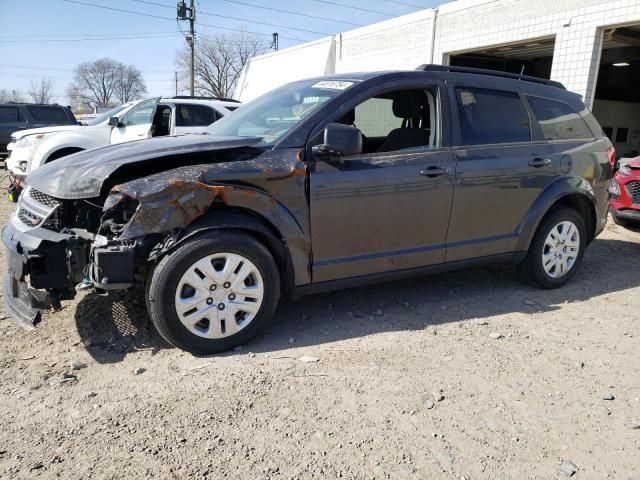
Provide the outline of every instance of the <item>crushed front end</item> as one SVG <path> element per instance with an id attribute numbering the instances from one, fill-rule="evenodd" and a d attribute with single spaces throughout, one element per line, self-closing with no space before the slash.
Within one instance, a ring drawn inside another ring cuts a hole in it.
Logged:
<path id="1" fill-rule="evenodd" d="M 140 242 L 132 240 L 119 241 L 115 238 L 136 210 L 135 202 L 104 213 L 98 200 L 61 200 L 28 186 L 20 197 L 16 210 L 2 232 L 2 239 L 7 251 L 7 267 L 3 277 L 3 302 L 8 314 L 23 327 L 32 328 L 40 322 L 42 311 L 60 308 L 60 301 L 74 298 L 77 289 L 90 288 L 99 290 L 127 289 L 135 284 L 136 249 Z"/>

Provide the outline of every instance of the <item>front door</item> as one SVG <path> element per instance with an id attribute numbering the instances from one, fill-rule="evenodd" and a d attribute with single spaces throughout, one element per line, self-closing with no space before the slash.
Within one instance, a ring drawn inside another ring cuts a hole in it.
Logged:
<path id="1" fill-rule="evenodd" d="M 155 98 L 142 101 L 131 109 L 121 118 L 117 127 L 113 127 L 111 133 L 111 144 L 143 139 L 151 137 L 151 129 L 155 112 L 159 98 Z"/>
<path id="2" fill-rule="evenodd" d="M 451 149 L 441 147 L 438 92 L 434 85 L 426 85 L 420 89 L 387 91 L 365 100 L 339 121 L 357 126 L 363 134 L 363 153 L 328 162 L 318 161 L 310 174 L 310 202 L 313 257 L 312 273 L 314 282 L 318 282 L 426 266 L 443 262 L 445 257 L 445 242 L 452 198 L 455 163 Z"/>

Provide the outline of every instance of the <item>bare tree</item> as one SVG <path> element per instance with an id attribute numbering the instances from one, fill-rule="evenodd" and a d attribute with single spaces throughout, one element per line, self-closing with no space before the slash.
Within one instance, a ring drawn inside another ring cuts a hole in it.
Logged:
<path id="1" fill-rule="evenodd" d="M 113 59 L 104 58 L 94 61 L 81 63 L 74 69 L 74 79 L 67 89 L 67 95 L 77 103 L 93 107 L 102 107 L 111 106 L 114 98 L 119 99 L 125 97 L 129 100 L 137 98 L 146 92 L 146 88 L 141 72 L 134 67 L 125 65 Z M 123 89 L 123 82 L 128 84 Z"/>
<path id="2" fill-rule="evenodd" d="M 116 87 L 115 96 L 122 104 L 142 97 L 147 91 L 146 86 L 143 79 L 142 72 L 132 65 L 125 65 L 121 64 L 118 73 L 119 77 Z"/>
<path id="3" fill-rule="evenodd" d="M 31 84 L 30 88 L 28 92 L 31 99 L 34 103 L 41 104 L 47 104 L 52 102 L 54 98 L 54 83 L 51 78 L 47 78 L 43 77 L 37 82 L 31 79 Z"/>
<path id="4" fill-rule="evenodd" d="M 2 89 L 0 92 L 0 103 L 5 103 L 10 102 L 17 103 L 21 103 L 25 101 L 24 98 L 20 92 L 16 90 L 10 90 Z"/>
<path id="5" fill-rule="evenodd" d="M 197 38 L 194 70 L 195 74 L 195 89 L 197 94 L 205 96 L 228 97 L 232 94 L 241 72 L 248 60 L 255 56 L 266 52 L 269 48 L 269 42 L 260 38 L 244 33 L 231 36 L 227 35 L 206 36 L 202 35 Z M 190 60 L 189 49 L 186 47 L 178 53 L 176 60 L 177 67 L 183 80 L 189 78 L 189 64 Z"/>

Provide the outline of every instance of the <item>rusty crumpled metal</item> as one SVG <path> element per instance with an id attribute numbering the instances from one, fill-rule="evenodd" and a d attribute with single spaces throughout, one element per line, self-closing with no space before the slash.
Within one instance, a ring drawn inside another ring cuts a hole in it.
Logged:
<path id="1" fill-rule="evenodd" d="M 119 237 L 120 240 L 126 240 L 154 233 L 162 233 L 187 226 L 203 214 L 215 203 L 246 208 L 256 211 L 276 222 L 282 217 L 295 218 L 269 193 L 249 183 L 253 180 L 276 180 L 305 175 L 305 166 L 297 161 L 289 162 L 279 159 L 270 160 L 261 158 L 261 162 L 254 160 L 226 163 L 185 166 L 127 182 L 113 187 L 104 204 L 104 211 L 114 208 L 126 197 L 137 200 L 139 205 L 133 217 Z"/>
<path id="2" fill-rule="evenodd" d="M 214 205 L 236 207 L 253 212 L 271 224 L 280 234 L 289 251 L 294 271 L 296 285 L 310 283 L 311 246 L 308 201 L 306 195 L 307 184 L 306 165 L 302 162 L 299 150 L 288 149 L 266 152 L 255 159 L 193 165 L 176 168 L 123 183 L 112 188 L 104 205 L 104 211 L 118 207 L 126 199 L 132 199 L 138 202 L 137 210 L 116 240 L 129 240 L 152 234 L 175 233 L 185 229 Z"/>

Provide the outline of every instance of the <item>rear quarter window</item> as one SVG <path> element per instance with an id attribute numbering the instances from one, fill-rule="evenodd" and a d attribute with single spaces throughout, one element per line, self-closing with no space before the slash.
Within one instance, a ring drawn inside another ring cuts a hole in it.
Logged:
<path id="1" fill-rule="evenodd" d="M 584 119 L 569 105 L 563 102 L 545 98 L 530 96 L 526 97 L 539 123 L 544 136 L 546 140 L 564 140 L 593 138 L 594 136 Z"/>
<path id="2" fill-rule="evenodd" d="M 64 109 L 60 107 L 50 106 L 28 106 L 29 111 L 34 118 L 37 122 L 58 123 L 68 123 L 70 119 Z"/>
<path id="3" fill-rule="evenodd" d="M 178 106 L 178 113 L 176 121 L 176 127 L 192 127 L 207 126 L 215 122 L 219 118 L 219 114 L 212 108 L 201 105 L 189 105 L 186 104 Z"/>
<path id="4" fill-rule="evenodd" d="M 0 106 L 0 123 L 16 123 L 24 121 L 18 107 L 10 106 Z"/>
<path id="5" fill-rule="evenodd" d="M 531 140 L 530 116 L 517 93 L 495 90 L 464 87 L 459 87 L 456 91 L 461 134 L 461 144 L 466 145 L 473 145 L 530 142 Z"/>

